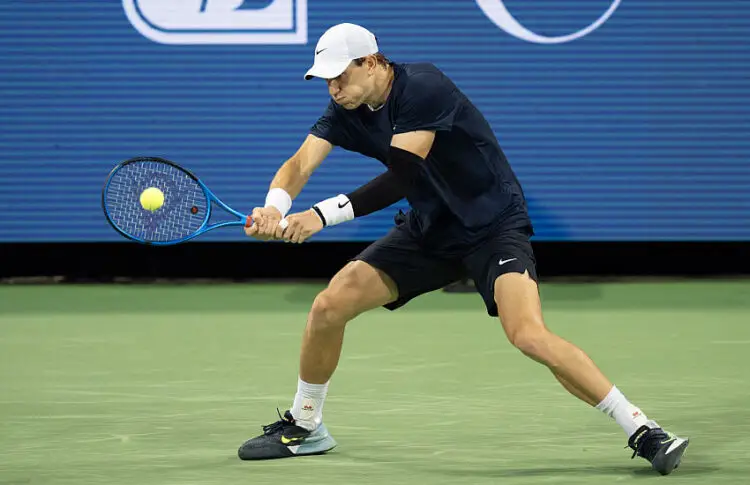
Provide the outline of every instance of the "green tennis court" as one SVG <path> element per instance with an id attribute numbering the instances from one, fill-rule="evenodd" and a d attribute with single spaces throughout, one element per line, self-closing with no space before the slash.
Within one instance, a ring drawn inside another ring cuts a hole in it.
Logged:
<path id="1" fill-rule="evenodd" d="M 486 316 L 479 295 L 432 293 L 393 313 L 381 309 L 362 316 L 349 325 L 341 365 L 333 380 L 325 410 L 326 423 L 340 446 L 326 456 L 267 462 L 240 462 L 235 449 L 290 405 L 296 388 L 299 343 L 307 309 L 322 284 L 215 285 L 0 286 L 0 484 L 224 484 L 228 483 L 425 484 L 525 484 L 550 483 L 595 484 L 659 480 L 643 459 L 631 460 L 624 434 L 614 422 L 568 395 L 543 367 L 525 358 L 508 344 L 497 321 Z M 627 396 L 661 424 L 693 440 L 681 468 L 665 480 L 675 483 L 747 483 L 750 466 L 750 281 L 545 284 L 542 293 L 548 326 L 585 349 Z"/>

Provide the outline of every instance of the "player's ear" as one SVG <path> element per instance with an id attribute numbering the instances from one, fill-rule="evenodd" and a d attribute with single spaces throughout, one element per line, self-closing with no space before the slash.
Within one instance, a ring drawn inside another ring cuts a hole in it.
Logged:
<path id="1" fill-rule="evenodd" d="M 377 56 L 372 54 L 367 56 L 366 61 L 369 75 L 373 75 L 378 65 L 378 63 Z"/>

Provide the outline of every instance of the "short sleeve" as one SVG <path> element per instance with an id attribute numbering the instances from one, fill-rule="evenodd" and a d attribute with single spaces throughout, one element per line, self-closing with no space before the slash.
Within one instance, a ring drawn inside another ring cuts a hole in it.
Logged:
<path id="1" fill-rule="evenodd" d="M 346 142 L 346 137 L 343 128 L 337 119 L 336 109 L 331 101 L 324 113 L 310 129 L 310 134 L 328 141 L 335 146 L 341 146 Z"/>
<path id="2" fill-rule="evenodd" d="M 453 87 L 440 73 L 419 73 L 411 77 L 401 93 L 394 119 L 393 133 L 397 134 L 423 130 L 436 131 L 449 131 L 452 127 L 458 104 Z"/>

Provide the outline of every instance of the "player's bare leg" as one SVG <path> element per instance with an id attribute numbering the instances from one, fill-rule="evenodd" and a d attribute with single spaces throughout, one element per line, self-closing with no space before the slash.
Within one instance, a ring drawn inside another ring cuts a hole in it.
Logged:
<path id="1" fill-rule="evenodd" d="M 585 353 L 575 346 L 549 331 L 543 321 L 540 301 L 536 284 L 529 276 L 516 273 L 509 273 L 499 277 L 495 284 L 495 297 L 501 322 L 507 336 L 511 343 L 527 356 L 547 366 L 551 371 L 577 390 L 585 401 L 600 402 L 612 388 L 612 384 L 602 373 Z"/>
<path id="2" fill-rule="evenodd" d="M 526 274 L 508 273 L 496 278 L 494 292 L 499 316 L 505 332 L 511 343 L 527 356 L 547 366 L 559 381 L 570 393 L 614 418 L 629 437 L 629 444 L 635 453 L 651 462 L 654 468 L 662 474 L 669 474 L 678 466 L 688 441 L 665 432 L 654 422 L 649 420 L 641 410 L 630 403 L 620 391 L 608 380 L 594 363 L 581 349 L 549 331 L 543 320 L 537 283 Z"/>
<path id="3" fill-rule="evenodd" d="M 313 384 L 324 384 L 329 381 L 339 361 L 346 324 L 361 313 L 381 306 L 396 299 L 397 295 L 396 285 L 388 276 L 362 261 L 353 261 L 346 266 L 333 277 L 327 288 L 317 295 L 310 311 L 303 337 L 300 361 L 300 377 L 303 381 Z"/>
<path id="4" fill-rule="evenodd" d="M 264 427 L 264 434 L 247 441 L 240 447 L 238 454 L 241 459 L 250 460 L 277 458 L 324 453 L 335 447 L 336 443 L 322 423 L 322 412 L 329 381 L 337 366 L 341 352 L 346 324 L 363 312 L 386 304 L 397 299 L 396 285 L 388 276 L 365 262 L 356 261 L 348 264 L 332 278 L 327 288 L 317 295 L 310 310 L 303 338 L 300 362 L 300 376 L 293 406 L 276 422 Z"/>
<path id="5" fill-rule="evenodd" d="M 554 376 L 567 391 L 576 397 L 583 401 L 592 406 L 596 406 L 598 401 L 596 401 L 585 394 L 585 392 L 571 384 L 553 371 Z"/>

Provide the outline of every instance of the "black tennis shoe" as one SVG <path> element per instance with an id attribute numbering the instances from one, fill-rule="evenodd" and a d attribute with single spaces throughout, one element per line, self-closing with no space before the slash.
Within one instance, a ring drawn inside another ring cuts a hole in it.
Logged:
<path id="1" fill-rule="evenodd" d="M 323 454 L 332 449 L 337 445 L 336 441 L 332 438 L 323 424 L 313 431 L 297 426 L 291 413 L 287 410 L 282 417 L 279 411 L 279 421 L 263 427 L 263 434 L 249 440 L 242 444 L 238 451 L 239 458 L 243 460 L 260 460 L 282 458 L 298 456 Z"/>
<path id="2" fill-rule="evenodd" d="M 679 466 L 682 457 L 689 443 L 689 439 L 680 438 L 670 433 L 659 427 L 657 423 L 650 421 L 651 427 L 647 425 L 640 427 L 630 438 L 627 445 L 634 450 L 632 458 L 637 455 L 647 460 L 652 464 L 652 468 L 663 475 L 668 475 Z"/>

